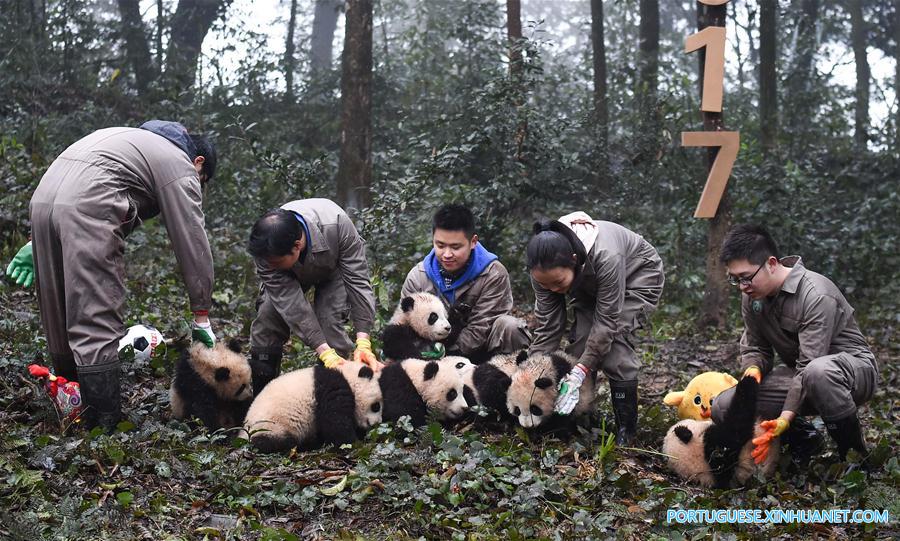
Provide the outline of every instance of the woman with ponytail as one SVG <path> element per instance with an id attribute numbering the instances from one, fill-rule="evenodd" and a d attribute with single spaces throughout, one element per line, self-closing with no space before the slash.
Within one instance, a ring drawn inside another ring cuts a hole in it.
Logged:
<path id="1" fill-rule="evenodd" d="M 534 233 L 526 248 L 526 261 L 535 295 L 535 312 L 537 326 L 530 352 L 549 353 L 559 348 L 567 320 L 567 298 L 571 300 L 575 315 L 575 322 L 566 352 L 580 360 L 560 386 L 560 394 L 555 408 L 558 413 L 569 414 L 578 400 L 578 389 L 587 375 L 602 369 L 610 383 L 613 410 L 617 427 L 616 444 L 629 445 L 634 439 L 637 423 L 637 387 L 640 364 L 635 354 L 630 335 L 645 323 L 649 314 L 658 305 L 664 282 L 663 264 L 655 248 L 639 235 L 615 223 L 593 220 L 584 212 L 576 212 L 555 220 L 544 220 L 535 224 Z"/>

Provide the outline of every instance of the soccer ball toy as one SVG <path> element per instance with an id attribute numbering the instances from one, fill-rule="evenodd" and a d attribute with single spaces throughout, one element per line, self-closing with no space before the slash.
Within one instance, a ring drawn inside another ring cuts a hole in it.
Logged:
<path id="1" fill-rule="evenodd" d="M 161 333 L 155 328 L 150 326 L 138 324 L 128 328 L 125 335 L 120 339 L 118 349 L 120 356 L 127 353 L 130 346 L 133 350 L 135 360 L 142 361 L 149 360 L 154 351 L 159 345 L 164 343 L 164 339 Z"/>

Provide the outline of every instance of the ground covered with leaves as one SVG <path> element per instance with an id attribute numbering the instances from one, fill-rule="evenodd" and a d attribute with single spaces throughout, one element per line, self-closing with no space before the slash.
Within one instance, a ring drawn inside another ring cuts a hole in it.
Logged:
<path id="1" fill-rule="evenodd" d="M 168 389 L 177 347 L 170 347 L 147 363 L 128 363 L 123 392 L 127 419 L 112 436 L 63 428 L 44 393 L 24 368 L 45 350 L 34 295 L 3 284 L 0 297 L 0 539 L 199 539 L 420 538 L 492 539 L 623 538 L 627 539 L 784 538 L 888 538 L 900 535 L 900 482 L 897 348 L 892 327 L 870 331 L 881 368 L 880 390 L 862 413 L 873 455 L 871 472 L 837 460 L 833 445 L 803 468 L 785 456 L 774 480 L 753 479 L 743 490 L 705 490 L 682 483 L 667 472 L 660 450 L 663 434 L 674 421 L 674 412 L 660 404 L 666 391 L 679 390 L 697 373 L 707 370 L 736 371 L 737 331 L 710 338 L 693 334 L 689 322 L 661 312 L 652 332 L 641 337 L 640 352 L 643 360 L 639 438 L 634 448 L 616 448 L 604 427 L 612 424 L 608 396 L 602 397 L 596 417 L 570 437 L 543 436 L 503 427 L 484 417 L 448 426 L 433 423 L 417 431 L 406 425 L 380 426 L 353 447 L 271 456 L 256 454 L 235 431 L 209 434 L 168 418 Z M 184 296 L 160 230 L 150 227 L 138 232 L 130 250 L 129 281 L 128 321 L 156 324 L 173 343 L 188 335 Z M 869 509 L 890 511 L 889 525 L 681 525 L 666 523 L 668 509 Z M 217 290 L 214 322 L 219 335 L 247 337 L 255 283 L 237 238 L 230 242 L 225 228 L 216 232 Z M 286 360 L 287 369 L 312 362 L 308 351 L 296 344 Z M 382 317 L 391 306 L 384 284 L 376 284 Z"/>

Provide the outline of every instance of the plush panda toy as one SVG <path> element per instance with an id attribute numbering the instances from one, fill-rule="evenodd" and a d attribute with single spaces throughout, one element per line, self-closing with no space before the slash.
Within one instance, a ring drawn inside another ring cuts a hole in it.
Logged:
<path id="1" fill-rule="evenodd" d="M 403 298 L 382 333 L 382 350 L 384 359 L 397 361 L 407 359 L 437 359 L 444 356 L 444 347 L 442 342 L 449 337 L 452 329 L 445 306 L 439 298 L 427 292 L 417 292 Z"/>
<path id="2" fill-rule="evenodd" d="M 517 354 L 503 354 L 495 355 L 485 363 L 476 365 L 472 363 L 466 358 L 450 356 L 446 357 L 441 362 L 451 362 L 462 376 L 464 383 L 464 395 L 469 408 L 479 405 L 493 411 L 499 412 L 504 418 L 509 416 L 506 405 L 508 390 L 512 381 L 512 377 L 517 367 L 517 359 L 527 359 L 527 351 L 524 350 Z"/>
<path id="3" fill-rule="evenodd" d="M 351 443 L 363 436 L 365 430 L 381 422 L 383 407 L 378 378 L 371 368 L 362 363 L 347 361 L 337 368 L 326 368 L 321 364 L 283 374 L 266 385 L 253 402 L 243 423 L 250 436 L 251 444 L 262 452 L 276 452 L 292 449 L 312 449 L 322 445 Z"/>
<path id="4" fill-rule="evenodd" d="M 250 367 L 237 342 L 233 341 L 227 345 L 218 343 L 211 349 L 202 344 L 197 344 L 184 351 L 176 364 L 175 373 L 170 389 L 170 404 L 173 417 L 179 419 L 185 419 L 195 416 L 210 430 L 240 426 L 253 396 Z"/>
<path id="5" fill-rule="evenodd" d="M 526 428 L 536 428 L 554 416 L 554 409 L 559 383 L 573 368 L 577 361 L 562 351 L 548 354 L 537 353 L 530 355 L 520 355 L 516 358 L 517 366 L 507 392 L 506 403 L 507 410 L 517 419 L 520 425 Z M 580 388 L 579 400 L 569 417 L 573 418 L 592 411 L 596 401 L 596 385 L 594 376 L 588 375 Z"/>
<path id="6" fill-rule="evenodd" d="M 429 410 L 435 412 L 440 419 L 455 420 L 463 416 L 468 408 L 464 397 L 463 380 L 459 372 L 447 363 L 442 363 L 417 359 L 410 359 L 389 364 L 381 370 L 379 380 L 384 402 L 383 421 L 388 422 L 395 422 L 404 415 L 409 415 L 414 426 L 426 425 Z"/>
<path id="7" fill-rule="evenodd" d="M 739 382 L 731 403 L 724 415 L 722 423 L 717 424 L 710 421 L 682 420 L 670 428 L 663 441 L 663 453 L 668 455 L 668 466 L 681 477 L 706 487 L 726 488 L 734 484 L 742 484 L 758 470 L 765 476 L 770 475 L 777 465 L 779 453 L 779 444 L 777 438 L 772 441 L 767 459 L 757 467 L 751 454 L 753 449 L 752 438 L 762 434 L 763 430 L 759 427 L 755 416 L 758 384 L 752 376 L 746 376 Z"/>

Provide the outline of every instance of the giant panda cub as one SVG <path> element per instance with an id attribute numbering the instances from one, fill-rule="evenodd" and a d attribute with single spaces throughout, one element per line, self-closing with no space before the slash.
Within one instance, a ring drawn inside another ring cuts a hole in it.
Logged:
<path id="1" fill-rule="evenodd" d="M 464 383 L 464 396 L 469 407 L 479 405 L 493 411 L 499 412 L 504 417 L 508 416 L 506 404 L 507 392 L 512 381 L 512 376 L 517 367 L 517 359 L 525 360 L 528 352 L 524 350 L 517 354 L 499 354 L 492 357 L 488 362 L 476 365 L 464 357 L 448 356 L 441 360 L 442 363 L 452 364 L 456 370 L 460 372 Z"/>
<path id="2" fill-rule="evenodd" d="M 752 376 L 743 378 L 738 384 L 732 401 L 724 415 L 723 422 L 718 424 L 708 420 L 701 421 L 690 419 L 679 421 L 668 430 L 663 443 L 663 453 L 668 455 L 668 466 L 681 477 L 706 487 L 727 488 L 733 483 L 742 484 L 758 469 L 765 476 L 770 475 L 777 465 L 779 453 L 778 437 L 771 442 L 767 459 L 757 467 L 751 454 L 753 449 L 752 438 L 763 433 L 755 417 L 758 383 Z"/>
<path id="3" fill-rule="evenodd" d="M 426 424 L 429 410 L 436 413 L 439 418 L 445 420 L 455 420 L 464 415 L 468 407 L 464 398 L 463 379 L 459 372 L 447 363 L 442 363 L 417 359 L 409 359 L 389 364 L 382 369 L 378 377 L 384 402 L 383 417 L 384 422 L 395 422 L 404 415 L 410 416 L 413 426 L 421 426 Z"/>
<path id="4" fill-rule="evenodd" d="M 351 443 L 364 436 L 364 431 L 381 422 L 383 407 L 378 378 L 371 368 L 362 363 L 347 361 L 337 368 L 326 368 L 321 364 L 283 374 L 267 384 L 253 402 L 246 416 L 244 426 L 249 434 L 251 444 L 262 452 L 284 451 L 292 448 L 311 449 L 322 445 Z"/>
<path id="5" fill-rule="evenodd" d="M 395 361 L 414 358 L 424 359 L 422 352 L 431 351 L 435 352 L 435 356 L 442 356 L 443 344 L 438 344 L 448 338 L 452 329 L 445 306 L 439 298 L 427 292 L 417 292 L 403 298 L 382 333 L 382 349 L 384 358 Z"/>
<path id="6" fill-rule="evenodd" d="M 176 363 L 175 374 L 170 387 L 170 405 L 173 417 L 179 419 L 186 419 L 196 416 L 210 430 L 240 426 L 253 396 L 250 367 L 237 342 L 232 341 L 227 346 L 219 342 L 211 349 L 202 344 L 197 344 L 184 351 Z"/>
<path id="7" fill-rule="evenodd" d="M 520 425 L 526 428 L 536 428 L 554 416 L 554 407 L 558 392 L 559 382 L 567 376 L 577 361 L 562 351 L 549 354 L 536 353 L 531 355 L 520 355 L 516 357 L 517 367 L 512 376 L 506 399 L 507 410 L 517 419 Z M 573 418 L 592 411 L 596 400 L 596 385 L 594 377 L 587 375 L 580 389 L 579 400 L 569 417 Z"/>

